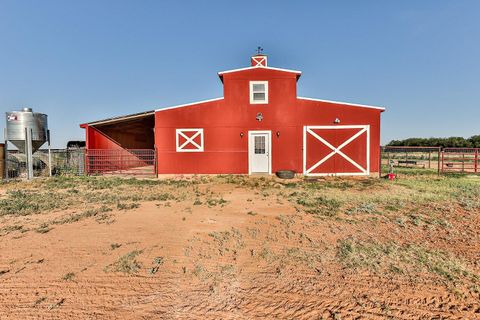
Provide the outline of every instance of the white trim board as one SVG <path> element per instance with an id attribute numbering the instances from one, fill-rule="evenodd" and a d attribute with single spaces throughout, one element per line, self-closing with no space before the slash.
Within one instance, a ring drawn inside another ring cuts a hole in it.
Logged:
<path id="1" fill-rule="evenodd" d="M 334 126 L 304 126 L 303 131 L 303 174 L 306 176 L 340 176 L 355 175 L 368 176 L 370 173 L 370 125 L 338 125 Z M 342 172 L 334 173 L 336 172 L 328 173 L 310 173 L 330 158 L 337 154 L 338 154 L 360 170 L 361 172 Z M 361 166 L 340 150 L 363 134 L 366 133 L 366 166 L 365 168 Z M 307 137 L 307 133 L 309 134 L 332 150 L 328 155 L 321 159 L 309 168 L 306 167 L 307 155 L 307 145 L 306 141 Z M 330 130 L 335 129 L 362 129 L 356 133 L 337 147 L 335 147 L 316 133 L 310 129 L 326 129 Z"/>
<path id="2" fill-rule="evenodd" d="M 280 71 L 298 74 L 301 75 L 302 73 L 301 71 L 295 70 L 278 68 L 265 66 L 260 66 L 256 65 L 258 66 L 253 66 L 242 68 L 229 70 L 218 72 L 219 77 L 220 76 L 224 74 L 242 71 L 256 69 L 264 69 L 271 70 Z"/>
<path id="3" fill-rule="evenodd" d="M 249 84 L 249 88 L 250 104 L 268 104 L 269 98 L 268 93 L 269 95 L 269 91 L 268 86 L 269 85 L 268 81 L 250 81 Z M 253 86 L 256 84 L 263 84 L 265 89 L 265 91 L 263 92 L 265 95 L 265 100 L 254 100 L 254 93 L 259 93 L 253 91 Z"/>
<path id="4" fill-rule="evenodd" d="M 359 104 L 344 102 L 339 101 L 327 100 L 313 98 L 301 97 L 297 97 L 297 99 L 313 101 L 320 102 L 330 103 L 335 104 L 339 104 L 357 107 L 368 108 L 382 110 L 382 111 L 385 110 L 385 107 L 375 106 Z"/>
<path id="5" fill-rule="evenodd" d="M 220 98 L 216 98 L 198 101 L 185 104 L 171 106 L 157 109 L 154 111 L 157 112 L 164 111 L 173 109 L 185 107 L 203 103 L 211 102 L 215 101 L 222 100 L 225 98 L 223 97 L 218 97 Z"/>
<path id="6" fill-rule="evenodd" d="M 176 129 L 176 152 L 203 152 L 204 150 L 204 132 L 203 128 L 182 128 L 180 129 Z M 185 149 L 183 148 L 189 144 L 190 143 L 196 147 L 196 149 Z M 179 145 L 179 137 L 182 136 L 186 141 L 181 145 Z M 196 132 L 190 137 L 186 136 L 183 132 Z M 200 145 L 195 142 L 194 139 L 198 136 L 200 136 Z"/>
<path id="7" fill-rule="evenodd" d="M 269 155 L 268 153 L 269 161 L 269 169 L 268 174 L 272 175 L 272 137 L 271 130 L 249 130 L 248 133 L 248 174 L 250 175 L 252 174 L 251 169 L 251 156 L 250 152 L 251 148 L 251 134 L 266 134 L 268 135 L 269 143 L 269 151 L 268 149 Z"/>

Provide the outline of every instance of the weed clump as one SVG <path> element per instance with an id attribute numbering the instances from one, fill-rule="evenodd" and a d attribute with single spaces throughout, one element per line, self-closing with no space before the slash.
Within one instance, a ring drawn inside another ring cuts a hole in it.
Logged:
<path id="1" fill-rule="evenodd" d="M 376 207 L 374 203 L 368 202 L 364 202 L 366 203 L 362 203 L 357 206 L 351 208 L 346 211 L 346 213 L 351 215 L 354 214 L 372 214 L 377 213 Z"/>
<path id="2" fill-rule="evenodd" d="M 107 266 L 104 271 L 119 272 L 130 274 L 137 273 L 142 266 L 135 258 L 141 254 L 142 254 L 143 250 L 134 250 L 120 257 L 117 261 L 112 264 Z"/>
<path id="3" fill-rule="evenodd" d="M 149 269 L 149 273 L 152 275 L 158 272 L 158 271 L 160 267 L 164 262 L 164 257 L 156 257 L 153 261 L 153 266 Z"/>
<path id="4" fill-rule="evenodd" d="M 222 198 L 210 198 L 209 200 L 208 198 L 206 202 L 209 207 L 211 207 L 219 205 L 223 207 L 227 202 L 227 201 Z"/>
<path id="5" fill-rule="evenodd" d="M 118 243 L 113 243 L 110 245 L 110 249 L 113 250 L 114 250 L 119 248 L 123 245 Z"/>
<path id="6" fill-rule="evenodd" d="M 38 233 L 45 234 L 43 233 L 48 233 L 52 228 L 46 223 L 42 223 L 42 224 L 34 230 Z"/>
<path id="7" fill-rule="evenodd" d="M 75 273 L 71 272 L 70 272 L 66 274 L 61 278 L 65 281 L 70 281 L 74 279 L 75 275 Z"/>
<path id="8" fill-rule="evenodd" d="M 20 225 L 14 224 L 16 225 L 7 226 L 0 228 L 0 236 L 3 236 L 8 234 L 12 232 L 19 231 L 24 232 L 26 231 L 22 225 Z"/>
<path id="9" fill-rule="evenodd" d="M 140 207 L 140 204 L 138 203 L 130 203 L 124 204 L 126 203 L 119 203 L 121 202 L 117 203 L 117 209 L 122 210 L 128 210 L 135 209 Z"/>

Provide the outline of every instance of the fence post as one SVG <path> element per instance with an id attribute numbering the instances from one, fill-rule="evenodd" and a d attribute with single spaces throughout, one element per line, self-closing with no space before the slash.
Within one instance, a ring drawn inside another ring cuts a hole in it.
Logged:
<path id="1" fill-rule="evenodd" d="M 477 173 L 478 171 L 478 149 L 476 149 L 475 152 L 475 159 L 474 168 L 474 172 Z"/>
<path id="2" fill-rule="evenodd" d="M 158 177 L 158 162 L 157 164 L 158 158 L 158 151 L 155 145 L 154 150 L 154 172 L 156 176 L 157 179 Z"/>
<path id="3" fill-rule="evenodd" d="M 444 170 L 444 150 L 440 151 L 439 149 L 439 158 L 440 156 L 440 152 L 441 154 L 441 171 L 443 174 Z M 440 160 L 439 162 L 439 174 L 440 172 Z"/>
<path id="4" fill-rule="evenodd" d="M 380 152 L 379 155 L 379 178 L 381 178 L 382 172 L 382 161 L 383 149 L 380 145 L 379 152 Z"/>
<path id="5" fill-rule="evenodd" d="M 88 148 L 85 148 L 84 151 L 84 161 L 85 175 L 87 175 L 88 176 L 90 172 L 88 156 Z"/>

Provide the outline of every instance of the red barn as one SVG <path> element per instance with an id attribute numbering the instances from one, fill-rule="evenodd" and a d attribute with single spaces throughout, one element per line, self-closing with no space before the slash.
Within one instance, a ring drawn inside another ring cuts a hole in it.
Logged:
<path id="1" fill-rule="evenodd" d="M 385 109 L 380 107 L 309 98 L 297 97 L 297 83 L 301 75 L 300 71 L 268 67 L 266 55 L 256 55 L 251 58 L 251 67 L 219 72 L 218 76 L 223 83 L 224 97 L 154 110 L 142 113 L 82 124 L 86 130 L 87 168 L 88 172 L 100 172 L 151 167 L 152 172 L 159 174 L 271 174 L 281 170 L 290 170 L 312 176 L 329 175 L 370 175 L 379 172 L 380 132 L 380 115 Z"/>

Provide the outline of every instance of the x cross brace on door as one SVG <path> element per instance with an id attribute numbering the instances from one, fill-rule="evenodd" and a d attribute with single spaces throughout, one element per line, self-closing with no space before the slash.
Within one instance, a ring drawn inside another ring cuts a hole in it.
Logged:
<path id="1" fill-rule="evenodd" d="M 177 138 L 177 152 L 199 152 L 203 151 L 203 129 L 178 129 L 176 130 Z M 185 140 L 185 142 L 180 145 L 179 144 L 179 137 L 182 136 Z M 191 144 L 196 147 L 192 149 L 185 149 L 185 148 L 188 144 Z M 184 133 L 187 132 L 196 132 L 190 137 L 189 137 Z M 199 136 L 200 135 L 201 140 L 199 145 L 195 140 L 198 136 Z"/>
<path id="2" fill-rule="evenodd" d="M 337 154 L 345 159 L 361 171 L 361 174 L 368 175 L 369 173 L 369 126 L 342 126 L 324 127 L 320 126 L 316 127 L 312 126 L 313 127 L 306 127 L 305 136 L 305 140 L 307 133 L 311 135 L 332 150 L 329 154 L 320 160 L 312 166 L 306 170 L 306 159 L 304 159 L 304 168 L 305 174 L 309 174 L 322 164 L 332 157 Z M 355 161 L 348 156 L 340 150 L 359 137 L 362 133 L 367 133 L 367 167 L 365 168 L 360 165 Z M 312 130 L 313 129 L 352 129 L 355 128 L 360 128 L 362 129 L 352 136 L 337 147 L 335 147 Z M 306 140 L 303 147 L 306 148 Z M 305 158 L 307 153 L 305 151 Z"/>

